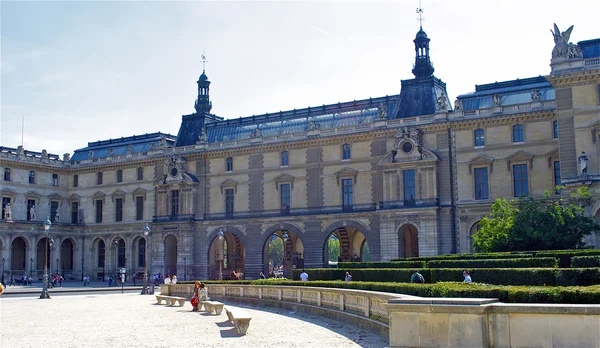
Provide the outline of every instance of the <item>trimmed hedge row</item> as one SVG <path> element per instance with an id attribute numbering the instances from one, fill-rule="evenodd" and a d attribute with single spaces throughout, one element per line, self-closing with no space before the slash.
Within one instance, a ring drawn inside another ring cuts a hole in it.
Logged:
<path id="1" fill-rule="evenodd" d="M 462 260 L 433 260 L 427 262 L 427 268 L 491 268 L 495 267 L 502 268 L 533 268 L 546 267 L 553 268 L 557 267 L 557 259 L 549 257 L 545 258 L 533 258 L 528 258 L 496 259 L 484 259 Z"/>
<path id="2" fill-rule="evenodd" d="M 600 256 L 574 256 L 571 260 L 571 267 L 575 268 L 588 267 L 600 267 Z"/>
<path id="3" fill-rule="evenodd" d="M 557 287 L 543 286 L 539 287 L 525 286 L 502 286 L 479 284 L 475 283 L 471 284 L 447 282 L 432 284 L 393 283 L 387 282 L 368 282 L 318 281 L 310 281 L 306 282 L 269 280 L 262 280 L 252 282 L 258 285 L 283 285 L 340 288 L 378 291 L 411 295 L 425 297 L 451 297 L 484 298 L 497 298 L 504 303 L 559 303 L 582 304 L 595 304 L 600 303 L 600 285 L 585 287 L 574 286 L 566 287 Z"/>
<path id="4" fill-rule="evenodd" d="M 426 261 L 437 260 L 474 259 L 498 259 L 521 258 L 529 258 L 534 256 L 530 253 L 518 253 L 501 252 L 497 253 L 481 253 L 469 254 L 465 253 L 461 254 L 449 254 L 434 256 L 419 257 L 405 258 L 397 258 L 391 259 L 392 262 L 401 261 Z"/>
<path id="5" fill-rule="evenodd" d="M 578 256 L 585 256 L 600 255 L 600 249 L 583 249 L 581 250 L 575 250 L 553 251 L 541 251 L 536 253 L 535 257 L 558 257 L 558 263 L 560 268 L 567 268 L 571 267 L 571 261 L 573 257 Z"/>
<path id="6" fill-rule="evenodd" d="M 411 261 L 389 262 L 338 262 L 338 268 L 350 269 L 361 268 L 409 268 L 413 269 L 418 268 L 426 268 L 426 261 L 422 261 Z"/>
<path id="7" fill-rule="evenodd" d="M 503 285 L 556 286 L 586 286 L 600 284 L 600 268 L 581 268 L 569 269 L 547 268 L 477 268 L 469 271 L 474 282 Z M 354 281 L 386 282 L 410 282 L 410 278 L 414 270 L 409 269 L 342 269 L 323 268 L 319 269 L 306 269 L 310 280 L 343 280 L 346 272 L 350 272 Z M 462 268 L 429 268 L 420 270 L 427 283 L 448 282 L 459 282 L 463 281 Z M 299 279 L 300 270 L 294 270 L 294 279 Z"/>

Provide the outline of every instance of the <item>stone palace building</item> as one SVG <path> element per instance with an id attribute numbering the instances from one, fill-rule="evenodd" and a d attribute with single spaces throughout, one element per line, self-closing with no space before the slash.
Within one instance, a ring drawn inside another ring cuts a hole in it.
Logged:
<path id="1" fill-rule="evenodd" d="M 372 260 L 473 251 L 471 237 L 497 197 L 541 196 L 549 189 L 555 197 L 584 186 L 594 195 L 585 212 L 600 217 L 600 39 L 569 43 L 570 29 L 562 33 L 555 29 L 550 75 L 474 86 L 476 91 L 458 96 L 453 106 L 449 103 L 444 82 L 435 76 L 429 53 L 430 40 L 421 28 L 415 37 L 414 79 L 402 80 L 400 94 L 226 120 L 212 113 L 207 74 L 199 76 L 195 113 L 183 116 L 178 136 L 161 133 L 138 135 L 87 143 L 87 147 L 62 156 L 16 148 L 0 147 L 2 218 L 0 222 L 0 254 L 4 276 L 30 274 L 40 277 L 46 260 L 51 271 L 79 278 L 85 273 L 98 280 L 123 268 L 130 274 L 143 275 L 146 259 L 150 273 L 177 274 L 179 278 L 215 278 L 239 268 L 252 280 L 268 267 L 268 241 L 274 235 L 284 238 L 286 274 L 294 267 L 319 267 L 328 266 L 327 240 L 333 233 L 340 241 L 342 261 L 361 256 L 367 242 Z M 42 221 L 49 215 L 52 225 L 48 233 L 54 243 L 47 243 Z M 599 248 L 599 236 L 591 236 L 587 243 Z M 152 231 L 146 240 L 142 229 L 147 223 Z M 567 185 L 561 193 L 555 190 L 556 184 Z"/>

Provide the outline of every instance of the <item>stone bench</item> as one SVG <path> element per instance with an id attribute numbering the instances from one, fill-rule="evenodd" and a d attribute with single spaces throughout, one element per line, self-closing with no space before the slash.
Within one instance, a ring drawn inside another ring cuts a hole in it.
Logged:
<path id="1" fill-rule="evenodd" d="M 179 303 L 179 306 L 183 306 L 186 300 L 184 297 L 171 296 L 159 295 L 155 295 L 157 300 L 157 304 L 161 304 L 164 299 L 166 303 L 166 304 L 170 304 L 171 306 L 175 306 L 176 303 Z"/>
<path id="2" fill-rule="evenodd" d="M 240 335 L 245 335 L 249 326 L 250 320 L 252 319 L 249 314 L 239 309 L 225 308 L 225 310 L 229 320 L 234 324 L 237 330 Z"/>
<path id="3" fill-rule="evenodd" d="M 199 307 L 201 308 L 202 304 L 208 313 L 216 313 L 216 315 L 220 315 L 222 312 L 224 305 L 225 304 L 215 301 L 199 301 Z"/>

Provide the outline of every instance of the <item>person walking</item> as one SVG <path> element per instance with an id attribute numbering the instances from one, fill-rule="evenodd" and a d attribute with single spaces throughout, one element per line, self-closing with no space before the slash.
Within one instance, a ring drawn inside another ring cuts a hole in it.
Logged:
<path id="1" fill-rule="evenodd" d="M 425 283 L 424 277 L 420 274 L 419 270 L 414 270 L 414 271 L 410 279 L 410 282 L 413 283 L 421 283 L 421 284 Z"/>
<path id="2" fill-rule="evenodd" d="M 308 275 L 303 268 L 301 275 L 300 273 L 300 277 L 303 282 L 309 281 L 308 280 L 309 276 Z"/>
<path id="3" fill-rule="evenodd" d="M 467 270 L 463 271 L 463 273 L 464 281 L 462 282 L 468 283 L 472 283 L 472 279 L 468 271 Z"/>

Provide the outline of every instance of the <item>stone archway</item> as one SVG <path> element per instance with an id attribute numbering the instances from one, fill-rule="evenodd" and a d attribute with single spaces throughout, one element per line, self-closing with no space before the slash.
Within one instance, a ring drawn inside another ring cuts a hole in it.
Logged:
<path id="1" fill-rule="evenodd" d="M 11 246 L 12 250 L 11 265 L 11 274 L 16 276 L 24 274 L 26 272 L 27 264 L 26 266 L 27 260 L 26 255 L 27 245 L 26 240 L 22 237 L 17 237 L 12 241 Z"/>
<path id="2" fill-rule="evenodd" d="M 91 244 L 91 264 L 90 268 L 91 274 L 89 274 L 90 278 L 103 281 L 106 280 L 107 273 L 106 252 L 106 244 L 104 240 L 100 238 L 96 238 Z"/>
<path id="3" fill-rule="evenodd" d="M 362 261 L 364 243 L 367 241 L 367 237 L 359 229 L 347 226 L 343 226 L 338 228 L 337 228 L 328 234 L 323 247 L 323 259 L 324 267 L 328 267 L 330 259 L 329 254 L 329 242 L 330 238 L 336 239 L 339 243 L 339 256 L 337 260 L 339 262 Z"/>
<path id="4" fill-rule="evenodd" d="M 280 229 L 267 235 L 263 247 L 263 273 L 267 278 L 272 272 L 277 276 L 277 269 L 283 266 L 283 276 L 289 279 L 293 278 L 293 269 L 299 269 L 304 267 L 304 261 L 303 257 L 304 251 L 304 246 L 300 236 L 296 233 L 290 230 L 284 229 Z M 277 256 L 273 255 L 277 252 Z"/>
<path id="5" fill-rule="evenodd" d="M 409 224 L 405 224 L 400 227 L 398 232 L 399 248 L 399 257 L 403 258 L 410 257 L 419 257 L 418 231 L 415 225 Z"/>
<path id="6" fill-rule="evenodd" d="M 74 243 L 72 239 L 68 238 L 63 240 L 61 244 L 60 251 L 60 263 L 59 267 L 66 280 L 68 275 L 73 276 L 74 270 Z"/>
<path id="7" fill-rule="evenodd" d="M 171 234 L 170 234 L 165 237 L 164 242 L 164 258 L 165 276 L 169 275 L 170 276 L 177 275 L 177 271 L 178 243 L 177 237 Z"/>
<path id="8" fill-rule="evenodd" d="M 146 239 L 143 237 L 136 237 L 133 241 L 131 245 L 131 250 L 132 260 L 127 264 L 131 266 L 131 273 L 139 279 L 143 279 L 143 272 L 145 271 L 146 261 L 147 263 L 146 254 Z"/>
<path id="9" fill-rule="evenodd" d="M 236 230 L 224 228 L 222 241 L 215 232 L 209 248 L 209 279 L 230 279 L 234 271 L 241 271 L 245 276 L 246 270 L 245 266 L 246 254 L 246 249 L 243 241 L 238 234 L 239 230 L 234 232 Z"/>

